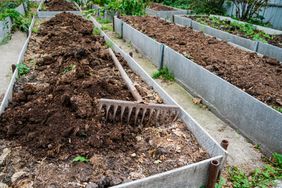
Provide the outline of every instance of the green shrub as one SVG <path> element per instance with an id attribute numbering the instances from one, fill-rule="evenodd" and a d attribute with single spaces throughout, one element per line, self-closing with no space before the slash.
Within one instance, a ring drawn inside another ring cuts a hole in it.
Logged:
<path id="1" fill-rule="evenodd" d="M 174 81 L 175 79 L 173 74 L 169 71 L 168 67 L 165 67 L 153 73 L 152 77 L 155 79 L 159 78 L 169 81 Z"/>

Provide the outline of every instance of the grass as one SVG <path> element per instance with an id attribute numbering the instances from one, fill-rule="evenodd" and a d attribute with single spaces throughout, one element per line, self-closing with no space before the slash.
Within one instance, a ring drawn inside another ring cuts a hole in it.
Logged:
<path id="1" fill-rule="evenodd" d="M 155 79 L 159 79 L 158 78 L 168 81 L 174 81 L 175 79 L 173 74 L 169 71 L 168 67 L 163 67 L 165 68 L 162 68 L 159 70 L 153 73 L 152 77 Z"/>
<path id="2" fill-rule="evenodd" d="M 235 188 L 254 188 L 252 187 L 265 188 L 272 187 L 276 185 L 275 180 L 282 180 L 282 155 L 277 153 L 274 153 L 271 159 L 267 159 L 265 163 L 268 163 L 261 168 L 257 168 L 254 170 L 249 174 L 247 174 L 241 170 L 237 167 L 229 167 L 228 170 L 228 181 L 232 183 L 232 187 Z M 219 188 L 225 186 L 226 182 L 222 177 L 216 187 Z"/>

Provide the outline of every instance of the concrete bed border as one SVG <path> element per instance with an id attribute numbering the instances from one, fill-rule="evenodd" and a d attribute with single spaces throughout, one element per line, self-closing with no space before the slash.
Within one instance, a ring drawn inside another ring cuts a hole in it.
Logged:
<path id="1" fill-rule="evenodd" d="M 81 11 L 79 11 L 79 8 L 77 4 L 75 2 L 76 7 L 77 5 L 78 10 L 76 11 L 45 11 L 41 10 L 44 3 L 44 0 L 42 0 L 40 3 L 40 4 L 37 10 L 37 14 L 38 18 L 42 18 L 41 19 L 45 18 L 49 18 L 53 17 L 58 14 L 65 12 L 70 13 L 77 15 L 81 15 Z"/>
<path id="2" fill-rule="evenodd" d="M 180 187 L 199 187 L 205 184 L 207 181 L 209 164 L 212 160 L 217 159 L 221 161 L 221 169 L 226 161 L 227 154 L 209 134 L 182 108 L 157 84 L 134 59 L 130 55 L 125 52 L 115 43 L 111 39 L 105 32 L 101 30 L 101 26 L 92 16 L 91 20 L 94 24 L 100 30 L 101 34 L 109 44 L 112 44 L 112 48 L 115 52 L 120 54 L 127 62 L 130 68 L 142 78 L 148 85 L 153 87 L 156 92 L 160 95 L 167 104 L 173 104 L 178 105 L 181 109 L 181 119 L 186 123 L 187 127 L 194 135 L 201 146 L 206 149 L 212 158 L 185 166 L 180 168 L 161 173 L 128 183 L 116 186 L 114 187 L 121 188 L 129 187 L 136 188 L 144 187 L 148 188 L 163 187 L 161 188 Z"/>
<path id="3" fill-rule="evenodd" d="M 172 71 L 177 81 L 195 96 L 202 98 L 207 105 L 219 116 L 239 131 L 253 142 L 261 145 L 262 150 L 265 154 L 269 155 L 274 152 L 282 153 L 282 141 L 281 137 L 282 129 L 282 114 L 233 85 L 205 69 L 169 47 L 154 40 L 135 29 L 123 21 L 115 17 L 115 31 L 124 39 L 131 42 L 135 48 L 136 48 L 151 60 L 158 67 L 162 67 L 162 64 L 166 66 Z M 147 53 L 148 49 L 156 49 L 161 48 L 164 48 L 163 53 L 160 51 L 154 51 L 154 53 Z M 162 63 L 161 65 L 159 59 L 163 59 Z"/>
<path id="4" fill-rule="evenodd" d="M 154 16 L 162 18 L 166 20 L 173 21 L 173 16 L 176 15 L 190 14 L 191 12 L 191 10 L 185 10 L 172 7 L 170 7 L 174 9 L 175 10 L 165 11 L 160 11 L 154 10 L 150 8 L 146 8 L 145 13 L 150 16 Z M 164 6 L 166 6 L 165 4 Z"/>
<path id="5" fill-rule="evenodd" d="M 191 27 L 193 29 L 199 31 L 201 31 L 207 34 L 215 37 L 222 40 L 233 43 L 237 45 L 241 46 L 250 50 L 258 53 L 264 55 L 274 58 L 281 62 L 282 62 L 282 48 L 269 44 L 258 41 L 256 41 L 242 37 L 229 33 L 228 32 L 219 30 L 207 25 L 205 25 L 193 20 L 190 18 L 184 17 L 184 15 L 174 15 L 174 23 L 183 26 Z"/>
<path id="6" fill-rule="evenodd" d="M 209 152 L 210 158 L 196 163 L 191 164 L 162 173 L 158 174 L 134 181 L 115 186 L 115 187 L 120 188 L 131 187 L 129 188 L 140 187 L 152 188 L 159 187 L 167 188 L 174 187 L 199 187 L 206 184 L 208 179 L 208 172 L 211 161 L 216 160 L 220 161 L 220 169 L 222 169 L 225 163 L 227 157 L 227 153 L 205 130 L 188 114 L 181 108 L 181 117 L 183 121 L 187 124 L 187 128 L 192 132 L 201 146 Z M 136 61 L 121 49 L 102 31 L 100 26 L 98 22 L 93 18 L 89 19 L 94 23 L 95 26 L 98 26 L 102 36 L 110 43 L 113 44 L 112 48 L 116 53 L 120 53 L 128 63 L 128 64 L 132 69 L 134 71 L 142 77 L 147 84 L 153 87 L 155 91 L 159 93 L 166 103 L 173 104 L 177 104 L 141 67 L 135 62 Z M 13 74 L 13 75 L 8 88 L 5 94 L 4 98 L 0 107 L 0 114 L 4 112 L 9 103 L 12 99 L 13 90 L 16 79 L 18 75 L 17 68 Z M 27 39 L 19 55 L 18 62 L 16 63 L 21 63 L 24 61 L 24 57 L 32 32 L 32 28 L 35 22 L 35 16 L 29 29 L 29 34 Z"/>

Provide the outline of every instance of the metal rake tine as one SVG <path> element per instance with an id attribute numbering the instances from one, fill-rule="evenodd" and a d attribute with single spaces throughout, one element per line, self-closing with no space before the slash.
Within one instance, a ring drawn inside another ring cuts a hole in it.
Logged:
<path id="1" fill-rule="evenodd" d="M 100 101 L 98 109 L 99 111 L 100 113 L 103 107 L 103 105 Z"/>
<path id="2" fill-rule="evenodd" d="M 108 116 L 109 110 L 111 106 L 112 105 L 106 105 L 106 122 L 108 118 Z"/>
<path id="3" fill-rule="evenodd" d="M 147 109 L 148 108 L 144 108 L 143 111 L 142 118 L 140 124 L 141 126 L 142 124 L 144 119 Z"/>
<path id="4" fill-rule="evenodd" d="M 149 123 L 152 117 L 154 110 L 152 109 L 150 109 L 150 112 L 148 122 Z"/>
<path id="5" fill-rule="evenodd" d="M 118 107 L 118 105 L 114 105 L 114 111 L 113 116 L 113 120 L 115 120 L 116 114 Z"/>
<path id="6" fill-rule="evenodd" d="M 156 119 L 157 122 L 160 112 L 160 110 L 157 110 Z"/>
<path id="7" fill-rule="evenodd" d="M 127 123 L 129 123 L 130 118 L 133 108 L 132 106 L 131 108 L 129 108 L 128 118 L 127 119 Z"/>
<path id="8" fill-rule="evenodd" d="M 180 113 L 179 110 L 176 110 L 176 114 L 173 120 L 173 122 L 177 120 Z"/>
<path id="9" fill-rule="evenodd" d="M 140 108 L 137 108 L 136 106 L 135 115 L 135 121 L 134 119 L 135 126 L 137 124 L 137 120 L 139 112 L 140 112 Z"/>
<path id="10" fill-rule="evenodd" d="M 121 106 L 121 123 L 123 119 L 123 116 L 125 110 L 125 107 L 123 106 Z"/>

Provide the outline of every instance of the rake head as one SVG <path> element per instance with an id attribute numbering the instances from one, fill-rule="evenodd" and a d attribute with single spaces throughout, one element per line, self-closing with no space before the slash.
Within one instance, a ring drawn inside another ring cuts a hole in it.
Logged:
<path id="1" fill-rule="evenodd" d="M 102 111 L 104 109 L 105 116 L 106 120 L 118 121 L 130 123 L 133 119 L 135 125 L 137 124 L 142 125 L 144 121 L 150 122 L 154 119 L 155 122 L 158 122 L 159 120 L 163 121 L 167 120 L 168 121 L 176 121 L 180 113 L 180 111 L 179 107 L 175 105 L 157 104 L 145 104 L 136 102 L 119 100 L 105 99 L 99 99 L 99 111 Z"/>

